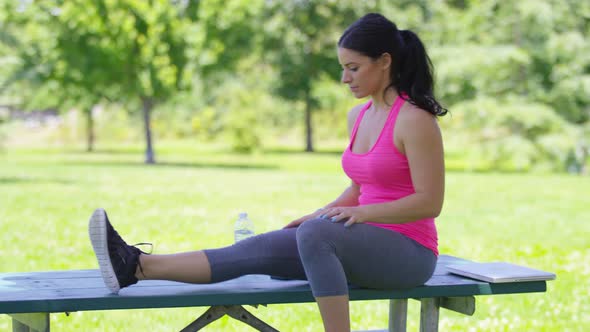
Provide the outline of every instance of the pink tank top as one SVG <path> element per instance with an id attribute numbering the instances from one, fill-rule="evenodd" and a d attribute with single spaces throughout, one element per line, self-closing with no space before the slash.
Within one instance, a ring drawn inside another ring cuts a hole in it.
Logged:
<path id="1" fill-rule="evenodd" d="M 407 158 L 395 146 L 393 142 L 393 133 L 397 117 L 401 108 L 405 101 L 399 96 L 392 106 L 385 124 L 375 144 L 367 153 L 361 154 L 353 153 L 352 149 L 359 125 L 366 111 L 371 106 L 371 100 L 363 107 L 356 120 L 349 145 L 342 155 L 342 166 L 344 171 L 351 180 L 360 186 L 359 205 L 365 205 L 393 201 L 415 193 L 410 174 L 410 170 Z M 432 251 L 438 256 L 437 233 L 434 218 L 430 218 L 399 224 L 390 224 L 366 222 L 368 224 L 398 232 L 414 240 Z"/>

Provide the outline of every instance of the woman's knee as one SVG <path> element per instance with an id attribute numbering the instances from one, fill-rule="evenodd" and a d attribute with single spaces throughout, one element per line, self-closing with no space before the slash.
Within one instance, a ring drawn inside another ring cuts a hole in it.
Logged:
<path id="1" fill-rule="evenodd" d="M 317 230 L 322 227 L 322 225 L 326 223 L 327 222 L 325 219 L 317 218 L 315 219 L 308 220 L 299 225 L 297 229 L 296 236 L 298 240 L 307 238 L 312 237 L 317 234 Z"/>
<path id="2" fill-rule="evenodd" d="M 329 242 L 329 236 L 330 232 L 327 228 L 334 226 L 324 219 L 318 219 L 320 218 L 306 221 L 299 226 L 296 233 L 296 238 L 300 253 L 303 250 L 310 249 L 315 250 L 318 246 L 322 246 Z"/>

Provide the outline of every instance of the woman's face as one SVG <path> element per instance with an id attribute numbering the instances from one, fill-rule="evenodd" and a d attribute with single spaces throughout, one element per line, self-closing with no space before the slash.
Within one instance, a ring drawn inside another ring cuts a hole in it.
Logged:
<path id="1" fill-rule="evenodd" d="M 383 92 L 390 82 L 389 73 L 389 68 L 391 64 L 391 58 L 389 54 L 385 54 L 378 59 L 375 60 L 356 51 L 340 47 L 338 49 L 338 59 L 343 69 L 341 81 L 345 84 L 348 84 L 351 91 L 356 98 L 363 98 L 367 96 L 375 95 Z"/>

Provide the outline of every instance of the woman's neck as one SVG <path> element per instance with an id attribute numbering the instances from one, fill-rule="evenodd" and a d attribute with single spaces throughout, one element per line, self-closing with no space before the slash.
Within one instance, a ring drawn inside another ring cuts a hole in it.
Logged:
<path id="1" fill-rule="evenodd" d="M 371 96 L 372 103 L 372 107 L 377 111 L 389 111 L 398 96 L 396 89 L 392 87 L 389 87 L 384 94 L 382 89 L 377 93 Z"/>

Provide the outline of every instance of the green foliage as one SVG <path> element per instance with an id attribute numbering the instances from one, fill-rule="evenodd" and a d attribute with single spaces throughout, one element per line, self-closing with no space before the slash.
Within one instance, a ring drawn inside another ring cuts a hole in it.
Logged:
<path id="1" fill-rule="evenodd" d="M 143 100 L 158 107 L 154 114 L 154 132 L 161 137 L 188 137 L 206 140 L 227 139 L 248 146 L 238 148 L 247 150 L 278 137 L 306 135 L 307 149 L 313 151 L 312 134 L 315 130 L 322 140 L 346 137 L 346 112 L 355 102 L 338 83 L 340 71 L 335 50 L 337 40 L 344 28 L 366 12 L 380 11 L 396 22 L 399 28 L 415 30 L 424 41 L 435 66 L 436 92 L 439 99 L 455 115 L 442 123 L 454 130 L 446 134 L 447 148 L 455 156 L 468 160 L 455 163 L 470 168 L 525 170 L 538 168 L 564 170 L 573 159 L 564 156 L 579 155 L 589 147 L 590 96 L 590 5 L 587 1 L 529 0 L 515 2 L 491 0 L 439 1 L 317 1 L 209 0 L 201 1 L 77 0 L 62 2 L 43 0 L 34 2 L 2 1 L 0 7 L 0 96 L 7 96 L 22 108 L 74 107 L 87 113 L 96 104 L 115 104 L 121 109 L 139 109 Z M 487 117 L 468 126 L 461 122 L 454 124 L 467 107 L 473 109 L 482 102 L 503 120 Z M 483 133 L 502 133 L 491 142 Z M 462 153 L 463 141 L 474 142 Z M 257 125 L 243 126 L 245 121 L 254 121 Z M 503 109 L 508 109 L 516 115 L 510 117 Z"/>
<path id="2" fill-rule="evenodd" d="M 219 125 L 219 121 L 216 119 L 218 114 L 213 107 L 206 107 L 191 117 L 191 131 L 195 133 L 198 138 L 204 139 L 207 141 L 213 140 L 221 130 L 221 126 Z"/>
<path id="3" fill-rule="evenodd" d="M 572 123 L 581 124 L 589 122 L 590 118 L 590 74 L 582 74 L 564 79 L 556 84 L 547 97 L 550 104 L 555 108 L 560 110 L 559 114 Z"/>
<path id="4" fill-rule="evenodd" d="M 304 102 L 306 117 L 306 151 L 313 151 L 311 114 L 318 106 L 319 101 L 312 95 L 313 85 L 325 75 L 329 76 L 335 80 L 339 80 L 340 67 L 335 56 L 337 40 L 344 29 L 369 8 L 375 8 L 375 4 L 347 0 L 345 1 L 293 1 L 289 2 L 271 1 L 263 14 L 269 17 L 263 26 L 265 32 L 264 51 L 264 57 L 269 59 L 272 64 L 278 68 L 278 79 L 274 89 L 275 93 L 288 100 L 299 100 Z"/>
<path id="5" fill-rule="evenodd" d="M 435 48 L 431 51 L 432 60 L 436 65 L 437 83 L 439 88 L 438 95 L 447 105 L 454 105 L 463 101 L 475 98 L 479 95 L 500 96 L 510 93 L 515 90 L 515 75 L 521 66 L 527 66 L 530 62 L 530 57 L 524 52 L 513 45 L 504 45 L 482 46 L 471 44 L 452 45 Z"/>
<path id="6" fill-rule="evenodd" d="M 264 0 L 208 0 L 201 1 L 198 19 L 203 32 L 202 41 L 203 45 L 201 54 L 195 55 L 198 57 L 199 71 L 203 76 L 210 76 L 220 71 L 224 72 L 232 69 L 244 57 L 249 56 L 253 49 L 258 47 L 263 36 L 259 32 L 260 19 L 264 4 Z"/>
<path id="7" fill-rule="evenodd" d="M 221 121 L 226 137 L 228 137 L 233 150 L 237 152 L 248 153 L 260 148 L 262 143 L 261 132 L 263 125 L 269 122 L 266 115 L 269 110 L 267 107 L 272 105 L 272 101 L 259 90 L 244 88 L 244 83 L 239 81 L 235 81 L 225 85 L 222 89 L 223 94 L 218 96 L 217 100 L 216 107 L 221 108 L 220 112 L 222 115 Z"/>
<path id="8" fill-rule="evenodd" d="M 255 149 L 260 148 L 261 138 L 257 135 L 256 120 L 256 113 L 251 110 L 247 110 L 240 115 L 241 116 L 232 117 L 231 116 L 226 126 L 231 141 L 232 147 L 235 152 L 247 153 L 251 152 Z"/>
<path id="9" fill-rule="evenodd" d="M 459 132 L 469 138 L 462 143 L 460 148 L 472 151 L 471 159 L 469 168 L 477 168 L 523 171 L 538 169 L 565 171 L 565 163 L 568 153 L 575 149 L 578 133 L 575 128 L 557 115 L 555 111 L 546 105 L 527 103 L 525 99 L 517 97 L 498 99 L 481 97 L 476 99 L 456 104 L 453 109 L 452 118 L 445 129 L 451 132 Z"/>
<path id="10" fill-rule="evenodd" d="M 185 50 L 191 46 L 184 37 L 190 30 L 190 22 L 181 16 L 180 9 L 164 0 L 149 2 L 129 0 L 125 1 L 93 1 L 80 0 L 65 2 L 59 9 L 60 13 L 54 20 L 54 28 L 59 31 L 57 43 L 62 73 L 74 80 L 83 78 L 89 82 L 115 88 L 112 97 L 116 100 L 141 96 L 150 97 L 157 101 L 166 100 L 185 84 L 188 59 Z"/>

